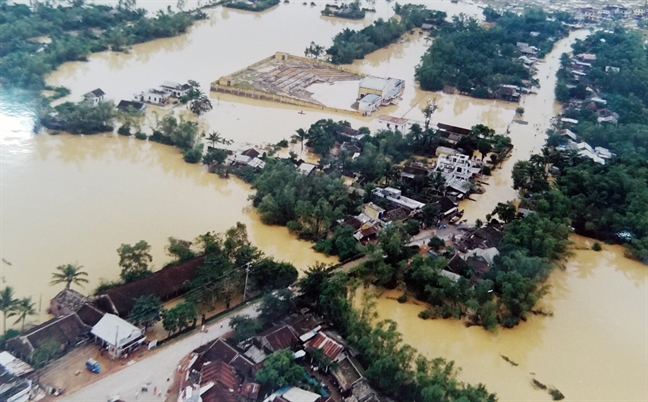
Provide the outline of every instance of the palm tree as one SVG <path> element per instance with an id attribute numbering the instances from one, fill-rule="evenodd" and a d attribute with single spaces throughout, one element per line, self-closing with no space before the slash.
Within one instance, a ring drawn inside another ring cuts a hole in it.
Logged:
<path id="1" fill-rule="evenodd" d="M 73 283 L 82 287 L 83 287 L 82 283 L 88 283 L 89 281 L 85 277 L 88 275 L 87 272 L 81 270 L 84 266 L 76 264 L 68 264 L 59 266 L 55 269 L 60 272 L 52 273 L 52 280 L 49 285 L 55 285 L 61 283 L 66 283 L 66 289 L 70 289 L 71 284 Z"/>
<path id="2" fill-rule="evenodd" d="M 15 311 L 18 300 L 14 298 L 14 289 L 10 286 L 6 286 L 0 293 L 0 309 L 3 313 L 3 333 L 6 333 L 6 318 L 15 315 Z"/>
<path id="3" fill-rule="evenodd" d="M 301 151 L 303 151 L 303 147 L 304 141 L 307 137 L 307 133 L 303 130 L 305 129 L 299 128 L 301 129 L 296 130 L 296 134 L 291 137 L 293 139 L 297 141 L 300 141 L 301 145 Z"/>
<path id="4" fill-rule="evenodd" d="M 221 134 L 216 131 L 214 131 L 207 136 L 207 141 L 211 142 L 212 146 L 212 148 L 214 148 L 216 143 L 220 143 L 224 145 L 229 145 L 234 141 L 225 139 Z"/>
<path id="5" fill-rule="evenodd" d="M 15 306 L 14 315 L 18 316 L 18 318 L 15 322 L 14 325 L 22 321 L 21 331 L 25 331 L 24 330 L 25 321 L 27 316 L 34 315 L 36 314 L 35 305 L 32 301 L 31 297 L 26 297 L 18 300 Z"/>

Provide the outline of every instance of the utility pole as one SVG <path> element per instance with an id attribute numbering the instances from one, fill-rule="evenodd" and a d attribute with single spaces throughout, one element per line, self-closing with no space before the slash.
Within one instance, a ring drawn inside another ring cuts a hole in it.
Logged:
<path id="1" fill-rule="evenodd" d="M 251 262 L 247 262 L 249 263 L 246 263 L 246 273 L 244 289 L 243 301 L 247 300 L 246 299 L 247 288 L 249 272 L 250 270 Z"/>

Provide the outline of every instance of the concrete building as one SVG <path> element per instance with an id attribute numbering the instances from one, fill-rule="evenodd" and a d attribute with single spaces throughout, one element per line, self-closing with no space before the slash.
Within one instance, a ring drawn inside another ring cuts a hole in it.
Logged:
<path id="1" fill-rule="evenodd" d="M 401 190 L 390 187 L 386 187 L 384 188 L 375 188 L 372 192 L 373 195 L 377 197 L 383 198 L 392 203 L 392 204 L 405 209 L 408 211 L 415 211 L 422 210 L 425 204 L 407 197 L 403 196 Z"/>
<path id="2" fill-rule="evenodd" d="M 404 134 L 407 130 L 408 120 L 391 116 L 385 115 L 380 115 L 377 120 L 378 125 L 378 129 L 390 130 L 395 131 L 399 131 Z"/>
<path id="3" fill-rule="evenodd" d="M 460 154 L 456 155 L 441 155 L 438 157 L 436 170 L 442 174 L 447 181 L 454 179 L 469 180 L 474 174 L 479 172 L 479 168 L 474 167 L 470 159 L 467 155 Z"/>
<path id="4" fill-rule="evenodd" d="M 148 91 L 142 92 L 138 94 L 134 95 L 134 101 L 139 102 L 144 102 L 153 104 L 161 106 L 168 104 L 169 100 L 170 92 L 153 89 L 149 89 Z"/>
<path id="5" fill-rule="evenodd" d="M 370 76 L 367 76 L 360 81 L 357 99 L 361 99 L 370 94 L 379 95 L 382 99 L 382 104 L 387 105 L 397 98 L 403 93 L 405 85 L 405 81 L 400 79 L 390 78 L 382 78 Z"/>
<path id="6" fill-rule="evenodd" d="M 186 95 L 191 88 L 191 86 L 187 84 L 181 84 L 173 82 L 166 81 L 159 87 L 164 91 L 170 92 L 172 97 L 178 98 L 182 96 Z"/>
<path id="7" fill-rule="evenodd" d="M 99 88 L 96 89 L 83 95 L 84 101 L 91 103 L 92 107 L 96 106 L 101 102 L 105 100 L 105 92 Z"/>
<path id="8" fill-rule="evenodd" d="M 378 95 L 374 94 L 367 94 L 360 99 L 358 103 L 358 109 L 366 115 L 369 115 L 380 107 L 382 103 L 382 97 Z"/>
<path id="9" fill-rule="evenodd" d="M 92 328 L 91 332 L 108 350 L 111 356 L 115 357 L 119 357 L 123 354 L 140 346 L 145 340 L 144 330 L 135 326 L 113 314 L 105 314 L 99 322 Z"/>

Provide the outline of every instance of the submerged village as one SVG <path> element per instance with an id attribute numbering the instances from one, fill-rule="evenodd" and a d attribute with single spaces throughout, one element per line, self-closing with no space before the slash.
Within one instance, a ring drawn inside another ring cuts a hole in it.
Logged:
<path id="1" fill-rule="evenodd" d="M 331 4 L 265 0 L 180 3 L 163 7 L 123 0 L 112 6 L 86 3 L 0 3 L 0 124 L 2 147 L 2 228 L 0 402 L 52 401 L 307 402 L 562 400 L 643 400 L 647 399 L 648 184 L 648 10 L 644 3 L 572 2 L 475 3 L 453 0 L 419 4 L 374 1 Z"/>

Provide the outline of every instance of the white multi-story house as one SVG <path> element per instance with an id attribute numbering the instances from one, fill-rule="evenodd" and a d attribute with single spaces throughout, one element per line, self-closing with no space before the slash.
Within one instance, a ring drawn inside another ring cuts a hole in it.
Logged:
<path id="1" fill-rule="evenodd" d="M 479 168 L 474 166 L 470 159 L 467 155 L 460 154 L 456 155 L 439 155 L 437 162 L 436 171 L 440 172 L 448 182 L 453 179 L 469 180 L 475 174 L 479 172 Z"/>

